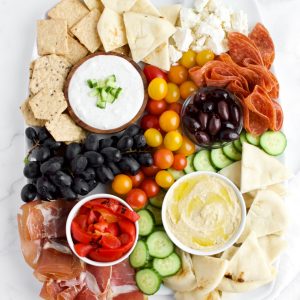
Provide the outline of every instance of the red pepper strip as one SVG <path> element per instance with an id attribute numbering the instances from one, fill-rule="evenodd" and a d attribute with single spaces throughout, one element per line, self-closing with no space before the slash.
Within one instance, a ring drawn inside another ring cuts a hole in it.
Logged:
<path id="1" fill-rule="evenodd" d="M 121 241 L 116 237 L 110 234 L 109 234 L 102 236 L 101 243 L 101 245 L 104 247 L 102 248 L 116 249 L 120 248 L 121 244 Z"/>
<path id="2" fill-rule="evenodd" d="M 90 209 L 84 206 L 81 206 L 78 213 L 80 215 L 87 215 L 89 213 Z"/>
<path id="3" fill-rule="evenodd" d="M 95 223 L 97 221 L 97 217 L 94 211 L 92 210 L 90 210 L 87 221 L 89 225 Z"/>
<path id="4" fill-rule="evenodd" d="M 109 224 L 102 218 L 102 219 L 100 218 L 99 222 L 94 224 L 94 228 L 99 231 L 102 232 L 103 232 L 107 229 Z"/>
<path id="5" fill-rule="evenodd" d="M 139 215 L 134 211 L 130 210 L 124 206 L 122 205 L 121 207 L 120 205 L 116 213 L 117 214 L 124 217 L 133 222 L 135 222 L 139 219 Z"/>
<path id="6" fill-rule="evenodd" d="M 120 228 L 122 233 L 128 233 L 134 240 L 136 236 L 136 229 L 134 223 L 131 222 L 125 219 L 118 221 L 118 224 Z"/>
<path id="7" fill-rule="evenodd" d="M 87 215 L 78 215 L 74 218 L 73 222 L 74 220 L 82 229 L 86 230 L 87 228 L 88 223 L 88 219 Z"/>
<path id="8" fill-rule="evenodd" d="M 115 236 L 118 236 L 120 233 L 120 229 L 117 223 L 109 223 L 106 229 L 105 230 L 105 231 L 110 233 Z"/>
<path id="9" fill-rule="evenodd" d="M 120 238 L 122 245 L 124 242 L 124 246 L 123 244 L 119 249 L 121 249 L 123 252 L 124 255 L 126 253 L 133 247 L 135 239 L 131 237 L 131 236 L 126 233 L 124 233 L 118 238 Z"/>
<path id="10" fill-rule="evenodd" d="M 91 250 L 95 248 L 93 246 L 88 244 L 89 245 L 79 243 L 77 245 L 76 243 L 74 247 L 77 254 L 82 257 L 86 257 Z"/>
<path id="11" fill-rule="evenodd" d="M 85 244 L 90 244 L 88 243 L 92 240 L 92 236 L 86 232 L 81 228 L 80 227 L 78 223 L 77 223 L 73 220 L 71 225 L 71 229 L 72 233 L 74 239 L 79 242 Z"/>
<path id="12" fill-rule="evenodd" d="M 101 215 L 99 219 L 102 218 L 103 218 L 109 223 L 113 223 L 118 221 L 119 219 L 114 213 L 105 208 L 99 207 L 95 207 L 94 210 L 95 211 L 100 213 Z"/>
<path id="13" fill-rule="evenodd" d="M 92 260 L 100 262 L 109 262 L 114 261 L 122 257 L 123 256 L 123 252 L 122 249 L 118 248 L 119 249 L 108 249 L 99 248 L 99 249 L 90 251 L 89 256 Z"/>
<path id="14" fill-rule="evenodd" d="M 115 213 L 120 205 L 120 204 L 117 200 L 113 199 L 103 198 L 100 199 L 95 199 L 90 201 L 85 204 L 87 207 L 91 207 L 92 208 L 95 206 L 101 206 L 110 210 Z"/>

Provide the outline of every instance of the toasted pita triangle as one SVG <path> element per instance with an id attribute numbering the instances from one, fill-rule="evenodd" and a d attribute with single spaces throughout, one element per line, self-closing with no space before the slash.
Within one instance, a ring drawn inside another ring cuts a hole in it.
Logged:
<path id="1" fill-rule="evenodd" d="M 214 291 L 208 294 L 204 294 L 199 288 L 195 288 L 197 289 L 187 292 L 181 293 L 179 292 L 175 293 L 175 300 L 221 300 L 221 297 L 219 293 L 220 292 Z"/>
<path id="2" fill-rule="evenodd" d="M 115 11 L 116 12 L 121 14 L 122 13 L 131 9 L 137 0 L 102 0 L 102 4 L 103 4 L 105 8 L 108 8 Z"/>
<path id="3" fill-rule="evenodd" d="M 241 161 L 236 161 L 238 162 L 233 163 L 219 171 L 219 175 L 220 174 L 226 177 L 232 181 L 238 188 L 240 188 L 241 176 Z"/>
<path id="4" fill-rule="evenodd" d="M 148 55 L 156 48 L 168 39 L 176 30 L 174 26 L 169 22 L 165 19 L 133 12 L 124 13 L 124 22 L 125 24 L 128 43 L 132 54 L 133 60 L 137 62 L 141 61 Z"/>
<path id="5" fill-rule="evenodd" d="M 242 167 L 241 172 L 241 192 L 244 193 L 254 190 L 264 188 L 270 185 L 280 183 L 286 180 L 291 177 L 291 174 L 279 160 L 267 154 L 255 146 L 251 145 L 247 143 L 243 143 Z"/>
<path id="6" fill-rule="evenodd" d="M 159 17 L 160 15 L 160 13 L 158 9 L 148 0 L 137 0 L 133 6 L 131 7 L 130 11 L 138 13 L 140 13 L 155 16 Z M 110 1 L 112 0 L 107 0 Z"/>
<path id="7" fill-rule="evenodd" d="M 161 7 L 159 9 L 160 14 L 168 20 L 175 26 L 182 6 L 179 4 L 175 4 L 173 5 L 169 5 Z"/>
<path id="8" fill-rule="evenodd" d="M 147 56 L 143 59 L 143 62 L 150 64 L 166 71 L 169 71 L 170 67 L 170 60 L 168 47 L 169 45 L 168 41 L 163 43 L 153 51 Z"/>

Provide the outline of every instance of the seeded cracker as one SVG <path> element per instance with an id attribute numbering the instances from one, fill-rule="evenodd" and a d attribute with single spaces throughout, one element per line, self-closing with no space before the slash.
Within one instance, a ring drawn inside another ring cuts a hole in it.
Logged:
<path id="1" fill-rule="evenodd" d="M 51 134 L 56 141 L 63 142 L 67 142 L 80 141 L 84 139 L 85 138 L 85 134 L 82 128 L 81 128 L 75 124 L 68 114 L 62 114 L 57 116 L 53 119 L 47 122 L 45 126 Z"/>
<path id="2" fill-rule="evenodd" d="M 84 0 L 85 5 L 87 6 L 89 10 L 92 10 L 96 8 L 97 9 L 101 12 L 103 11 L 104 7 L 104 6 L 101 1 L 102 0 Z"/>
<path id="3" fill-rule="evenodd" d="M 87 14 L 90 12 L 80 0 L 63 0 L 59 3 L 52 9 L 48 12 L 48 16 L 52 19 L 62 19 L 66 20 L 69 28 L 70 28 L 79 21 Z"/>
<path id="4" fill-rule="evenodd" d="M 33 113 L 36 118 L 46 120 L 50 120 L 57 115 L 62 113 L 67 107 L 67 103 L 65 99 L 64 95 L 62 91 L 45 88 L 29 100 L 29 104 L 31 109 Z"/>
<path id="5" fill-rule="evenodd" d="M 71 29 L 71 31 L 88 50 L 92 53 L 94 53 L 101 46 L 101 42 L 97 31 L 97 25 L 101 15 L 99 10 L 98 9 L 94 9 L 80 21 L 74 26 Z"/>
<path id="6" fill-rule="evenodd" d="M 29 98 L 23 102 L 20 108 L 21 111 L 23 115 L 25 122 L 28 126 L 44 126 L 46 122 L 45 120 L 40 120 L 35 118 L 33 113 L 29 105 L 29 99 L 31 98 Z"/>
<path id="7" fill-rule="evenodd" d="M 68 53 L 69 51 L 67 39 L 68 35 L 67 34 L 67 20 L 37 20 L 37 40 L 38 54 L 41 56 L 49 54 L 54 54 L 63 55 Z"/>
<path id="8" fill-rule="evenodd" d="M 31 81 L 30 82 L 30 90 L 34 95 L 44 88 L 51 88 L 61 90 L 63 89 L 64 82 L 67 75 L 70 69 L 71 65 L 65 58 L 60 56 L 54 55 L 44 56 L 39 58 L 35 61 L 34 68 Z"/>
<path id="9" fill-rule="evenodd" d="M 69 36 L 68 37 L 68 42 L 69 52 L 65 57 L 68 61 L 72 63 L 73 65 L 77 63 L 77 62 L 88 54 L 88 50 L 75 39 Z"/>

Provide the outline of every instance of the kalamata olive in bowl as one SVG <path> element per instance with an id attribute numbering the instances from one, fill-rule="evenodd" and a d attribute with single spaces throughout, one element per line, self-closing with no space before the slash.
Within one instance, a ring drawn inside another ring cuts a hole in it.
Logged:
<path id="1" fill-rule="evenodd" d="M 215 87 L 203 87 L 196 91 L 188 98 L 184 102 L 181 113 L 182 122 L 181 122 L 184 133 L 197 145 L 207 148 L 219 148 L 232 141 L 238 139 L 243 127 L 243 114 L 242 107 L 235 95 L 223 88 Z"/>

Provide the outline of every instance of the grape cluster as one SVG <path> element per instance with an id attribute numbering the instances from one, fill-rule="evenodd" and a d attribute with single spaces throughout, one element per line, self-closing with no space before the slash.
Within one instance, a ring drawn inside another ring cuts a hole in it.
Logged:
<path id="1" fill-rule="evenodd" d="M 30 141 L 32 146 L 25 160 L 24 176 L 29 179 L 29 183 L 24 186 L 21 192 L 21 197 L 23 201 L 28 202 L 33 200 L 37 197 L 44 200 L 49 200 L 61 198 L 72 200 L 76 199 L 79 195 L 84 196 L 90 192 L 100 183 L 105 184 L 113 180 L 117 174 L 124 173 L 131 175 L 137 174 L 142 166 L 151 166 L 153 163 L 153 158 L 146 145 L 146 141 L 140 127 L 136 125 L 130 125 L 121 135 L 108 137 L 103 139 L 98 135 L 94 134 L 89 134 L 83 144 L 73 143 L 67 145 L 55 141 L 50 135 L 44 127 L 37 129 L 30 127 L 26 129 L 25 134 Z"/>

